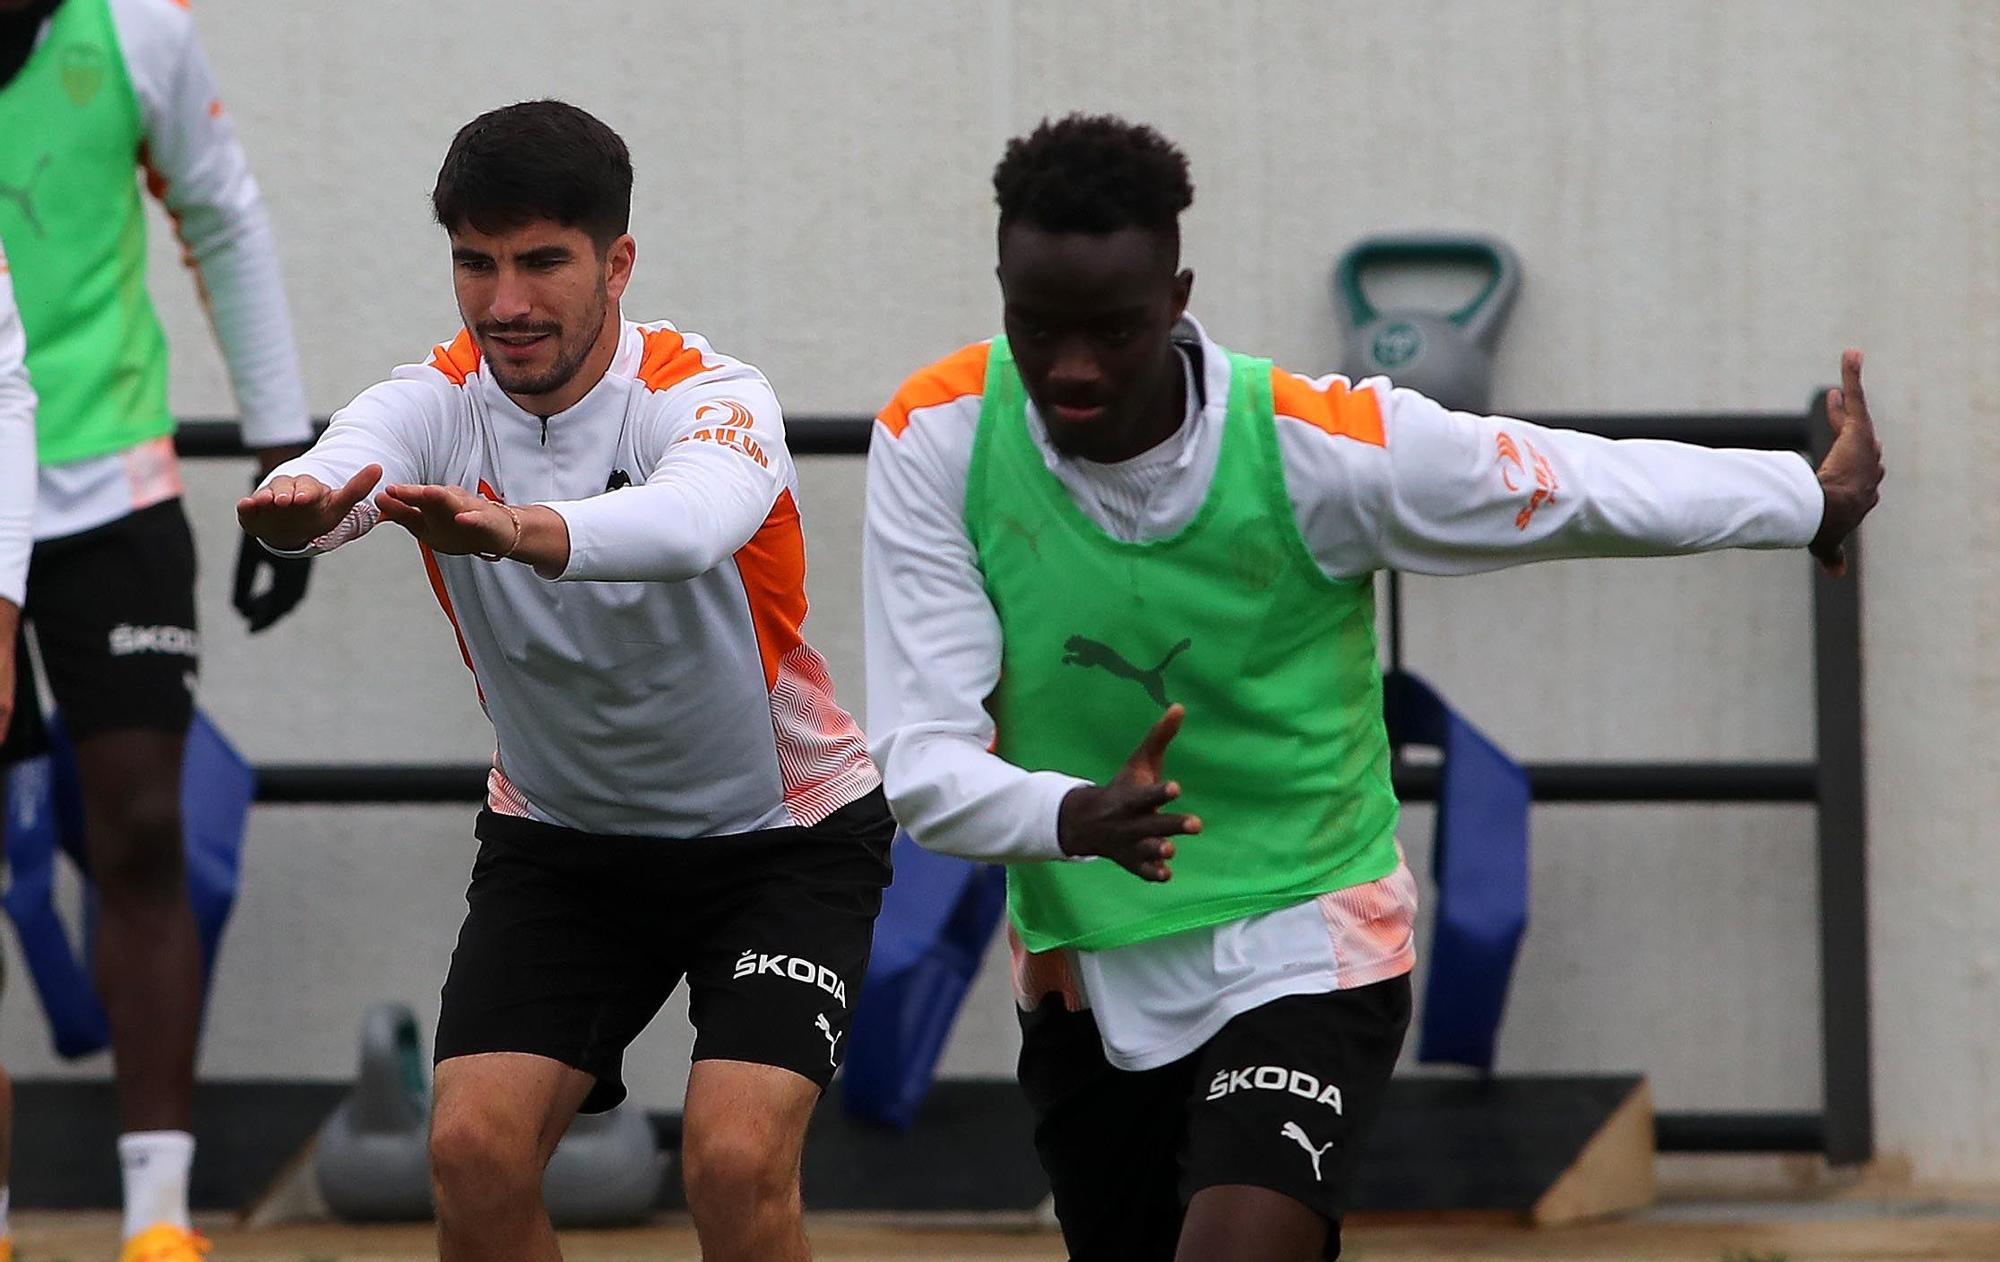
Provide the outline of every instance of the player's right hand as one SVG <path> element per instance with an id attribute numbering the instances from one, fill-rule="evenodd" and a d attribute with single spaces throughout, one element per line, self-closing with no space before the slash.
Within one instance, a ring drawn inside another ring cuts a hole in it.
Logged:
<path id="1" fill-rule="evenodd" d="M 370 464 L 356 473 L 344 486 L 334 490 L 310 475 L 280 475 L 237 503 L 238 522 L 246 533 L 281 550 L 296 550 L 334 529 L 379 482 L 384 472 L 380 464 Z"/>
<path id="2" fill-rule="evenodd" d="M 1842 386 L 1829 392 L 1826 399 L 1827 418 L 1836 436 L 1816 472 L 1825 497 L 1822 524 L 1808 548 L 1829 573 L 1838 576 L 1846 571 L 1843 543 L 1877 504 L 1884 475 L 1882 448 L 1861 386 L 1862 352 L 1851 348 L 1843 353 L 1841 364 Z"/>
<path id="3" fill-rule="evenodd" d="M 1171 878 L 1170 862 L 1175 853 L 1174 836 L 1199 834 L 1202 824 L 1197 816 L 1161 812 L 1161 807 L 1180 796 L 1180 785 L 1162 779 L 1165 750 L 1180 729 L 1185 709 L 1176 703 L 1155 723 L 1115 777 L 1104 786 L 1080 786 L 1063 797 L 1058 816 L 1058 841 L 1065 854 L 1072 856 L 1100 855 L 1109 858 L 1147 881 L 1163 882 Z"/>

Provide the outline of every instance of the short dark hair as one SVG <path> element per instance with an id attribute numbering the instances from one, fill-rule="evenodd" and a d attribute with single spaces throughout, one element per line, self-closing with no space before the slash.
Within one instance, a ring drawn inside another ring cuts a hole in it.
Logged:
<path id="1" fill-rule="evenodd" d="M 1135 226 L 1169 235 L 1177 247 L 1179 235 L 1178 216 L 1192 204 L 1194 194 L 1186 155 L 1152 127 L 1113 116 L 1075 113 L 1053 122 L 1045 118 L 1028 136 L 1011 139 L 993 175 L 1001 231 L 1018 221 L 1050 231 L 1104 233 Z"/>
<path id="2" fill-rule="evenodd" d="M 542 218 L 587 232 L 601 251 L 629 228 L 633 173 L 628 148 L 615 131 L 588 112 L 557 100 L 537 100 L 506 106 L 480 115 L 458 131 L 442 164 L 431 199 L 436 221 L 449 232 L 467 224 L 482 232 L 502 232 Z"/>

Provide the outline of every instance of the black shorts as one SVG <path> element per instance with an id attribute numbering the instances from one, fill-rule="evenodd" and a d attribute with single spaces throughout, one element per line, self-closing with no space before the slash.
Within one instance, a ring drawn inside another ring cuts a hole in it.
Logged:
<path id="1" fill-rule="evenodd" d="M 194 583 L 196 566 L 192 537 L 179 498 L 138 511 L 100 527 L 33 545 L 23 613 L 23 637 L 31 632 L 49 689 L 72 738 L 117 729 L 185 731 L 191 722 L 198 655 Z M 24 645 L 17 645 L 15 720 L 0 751 L 0 763 L 41 753 L 45 736 Z"/>
<path id="2" fill-rule="evenodd" d="M 1140 1072 L 1118 1070 L 1106 1060 L 1095 1022 L 1088 1012 L 1070 1013 L 1054 997 L 1022 1018 L 1023 1042 L 1018 1073 L 1035 1119 L 1035 1139 L 1072 1262 L 1172 1262 L 1185 1209 L 1196 1192 L 1211 1186 L 1248 1185 L 1274 1190 L 1316 1210 L 1330 1221 L 1326 1258 L 1335 1258 L 1357 1153 L 1373 1125 L 1411 1017 L 1411 993 L 1408 975 L 1354 989 L 1285 997 L 1238 1015 L 1197 1052 L 1166 1066 Z"/>
<path id="3" fill-rule="evenodd" d="M 582 1111 L 601 1112 L 623 1100 L 622 1055 L 685 976 L 696 1037 L 692 1060 L 739 1060 L 786 1068 L 824 1087 L 845 1054 L 845 1036 L 871 948 L 873 923 L 890 876 L 888 853 L 895 826 L 879 788 L 812 826 L 689 840 L 590 834 L 482 811 L 475 831 L 481 843 L 467 895 L 468 910 L 443 988 L 434 1059 L 490 1052 L 523 1052 L 551 1058 L 596 1076 Z"/>

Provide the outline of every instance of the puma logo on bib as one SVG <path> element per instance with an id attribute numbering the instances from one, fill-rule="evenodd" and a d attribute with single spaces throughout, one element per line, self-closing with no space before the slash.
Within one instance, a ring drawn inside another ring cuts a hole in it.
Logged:
<path id="1" fill-rule="evenodd" d="M 17 185 L 0 182 L 0 197 L 11 201 L 16 205 L 23 220 L 38 237 L 46 237 L 46 230 L 37 213 L 33 201 L 35 189 L 41 178 L 53 160 L 53 154 L 44 152 L 23 184 Z"/>
<path id="2" fill-rule="evenodd" d="M 1065 642 L 1063 664 L 1104 670 L 1112 675 L 1138 683 L 1161 708 L 1170 704 L 1165 679 L 1166 670 L 1176 657 L 1191 647 L 1191 639 L 1184 638 L 1167 653 L 1157 665 L 1150 669 L 1141 669 L 1131 664 L 1116 650 L 1100 642 L 1078 635 L 1072 635 Z"/>

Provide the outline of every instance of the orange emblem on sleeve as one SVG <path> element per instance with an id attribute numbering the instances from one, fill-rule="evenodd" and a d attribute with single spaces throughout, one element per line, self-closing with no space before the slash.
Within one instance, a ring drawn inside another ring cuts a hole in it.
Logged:
<path id="1" fill-rule="evenodd" d="M 712 416 L 716 417 L 713 423 L 722 426 L 749 430 L 754 424 L 754 417 L 746 406 L 736 400 L 722 400 L 704 404 L 696 410 L 695 417 L 697 421 L 707 420 Z"/>
<path id="2" fill-rule="evenodd" d="M 1510 492 L 1518 492 L 1528 485 L 1531 476 L 1533 487 L 1528 503 L 1515 516 L 1516 529 L 1525 532 L 1537 510 L 1545 503 L 1553 503 L 1559 487 L 1559 480 L 1550 461 L 1525 439 L 1518 445 L 1511 436 L 1503 431 L 1496 439 L 1497 461 L 1503 483 Z M 1523 458 L 1521 447 L 1526 447 L 1527 457 Z"/>

